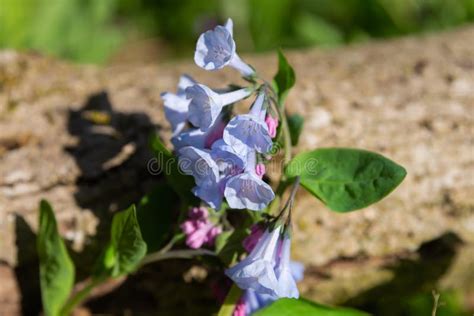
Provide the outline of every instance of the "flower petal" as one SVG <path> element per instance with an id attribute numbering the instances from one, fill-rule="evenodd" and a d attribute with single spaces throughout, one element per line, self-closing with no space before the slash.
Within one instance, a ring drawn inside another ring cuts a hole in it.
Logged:
<path id="1" fill-rule="evenodd" d="M 241 151 L 246 147 L 257 151 L 261 153 L 266 153 L 270 151 L 272 147 L 272 140 L 269 134 L 268 129 L 265 123 L 248 114 L 240 115 L 233 118 L 228 124 L 224 130 L 223 137 L 224 141 L 229 145 L 233 147 L 235 151 Z"/>
<path id="2" fill-rule="evenodd" d="M 189 146 L 180 149 L 179 152 L 180 155 L 179 160 L 179 166 L 181 170 L 186 174 L 193 176 L 198 186 L 205 186 L 207 187 L 216 184 L 219 176 L 218 167 L 207 150 L 204 150 Z"/>
<path id="3" fill-rule="evenodd" d="M 273 200 L 275 196 L 270 186 L 259 178 L 256 174 L 248 172 L 232 177 L 227 183 L 224 193 L 230 208 L 241 209 L 260 210 L 264 208 Z"/>
<path id="4" fill-rule="evenodd" d="M 201 130 L 206 131 L 215 122 L 221 111 L 223 106 L 219 95 L 204 85 L 196 84 L 186 89 L 186 97 L 191 100 L 189 104 L 188 120 L 195 126 L 200 128 Z"/>

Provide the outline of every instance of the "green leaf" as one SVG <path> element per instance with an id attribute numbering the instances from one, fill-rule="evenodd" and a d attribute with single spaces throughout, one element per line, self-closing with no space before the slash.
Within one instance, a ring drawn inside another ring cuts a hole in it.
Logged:
<path id="1" fill-rule="evenodd" d="M 150 141 L 150 146 L 157 160 L 159 171 L 164 173 L 168 183 L 179 196 L 181 198 L 188 204 L 196 204 L 198 200 L 192 193 L 191 189 L 195 186 L 194 177 L 186 175 L 178 169 L 178 160 L 164 145 L 159 138 L 157 134 L 152 134 Z"/>
<path id="2" fill-rule="evenodd" d="M 223 232 L 217 236 L 216 241 L 216 252 L 218 256 L 224 264 L 226 266 L 230 266 L 244 251 L 242 244 L 242 242 L 248 235 L 247 230 L 239 228 L 232 231 Z"/>
<path id="3" fill-rule="evenodd" d="M 274 84 L 276 88 L 280 105 L 284 104 L 284 100 L 290 89 L 294 86 L 295 82 L 295 73 L 293 69 L 280 49 L 278 52 L 278 71 L 274 78 Z"/>
<path id="4" fill-rule="evenodd" d="M 116 213 L 112 221 L 110 246 L 113 250 L 109 251 L 115 254 L 115 260 L 108 259 L 108 261 L 115 263 L 110 274 L 115 277 L 129 273 L 135 270 L 135 269 L 141 260 L 146 254 L 147 246 L 143 239 L 138 222 L 135 206 L 132 205 L 131 207 L 124 211 Z"/>
<path id="5" fill-rule="evenodd" d="M 163 243 L 169 236 L 170 231 L 172 227 L 173 213 L 179 203 L 179 198 L 173 190 L 164 182 L 157 185 L 154 189 L 142 198 L 137 207 L 137 216 L 143 238 L 147 245 L 148 254 L 159 250 Z"/>
<path id="6" fill-rule="evenodd" d="M 54 213 L 50 205 L 47 201 L 43 200 L 40 202 L 39 225 L 37 243 L 37 248 L 40 264 L 40 284 L 43 307 L 45 315 L 50 316 L 54 316 L 59 315 L 61 309 L 68 298 L 74 284 L 75 272 L 74 264 L 70 258 L 63 241 L 58 233 L 57 224 Z"/>
<path id="7" fill-rule="evenodd" d="M 274 302 L 270 305 L 258 311 L 253 315 L 258 316 L 291 316 L 295 315 L 316 316 L 367 316 L 367 313 L 351 309 L 331 307 L 319 304 L 302 298 L 298 299 L 283 298 Z"/>
<path id="8" fill-rule="evenodd" d="M 406 174 L 405 169 L 394 162 L 378 154 L 363 150 L 343 148 L 324 148 L 313 151 L 299 154 L 290 162 L 285 171 L 287 177 L 291 178 L 301 176 L 301 185 L 324 203 L 331 209 L 338 212 L 345 212 L 363 208 L 380 200 L 387 195 L 401 183 Z"/>
<path id="9" fill-rule="evenodd" d="M 287 117 L 288 126 L 290 131 L 291 142 L 293 146 L 296 146 L 299 140 L 300 135 L 303 128 L 304 123 L 304 119 L 301 115 L 297 114 L 294 114 Z"/>

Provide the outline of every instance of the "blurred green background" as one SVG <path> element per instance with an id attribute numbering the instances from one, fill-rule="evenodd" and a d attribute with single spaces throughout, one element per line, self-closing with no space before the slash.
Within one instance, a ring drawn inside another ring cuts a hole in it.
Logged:
<path id="1" fill-rule="evenodd" d="M 0 0 L 0 47 L 34 51 L 83 63 L 101 63 L 131 61 L 135 62 L 160 60 L 185 56 L 190 57 L 198 34 L 231 16 L 234 20 L 239 51 L 263 51 L 278 47 L 297 47 L 320 46 L 329 47 L 378 38 L 385 38 L 408 34 L 443 30 L 474 21 L 474 0 L 179 0 Z"/>

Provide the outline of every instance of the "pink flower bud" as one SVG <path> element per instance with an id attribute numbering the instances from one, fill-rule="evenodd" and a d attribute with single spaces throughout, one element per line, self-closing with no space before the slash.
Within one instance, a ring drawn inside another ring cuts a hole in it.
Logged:
<path id="1" fill-rule="evenodd" d="M 235 308 L 232 315 L 235 316 L 245 316 L 247 315 L 246 310 L 246 304 L 244 299 L 242 297 L 237 303 L 235 306 Z"/>
<path id="2" fill-rule="evenodd" d="M 204 219 L 208 218 L 208 210 L 204 207 L 193 207 L 195 208 L 191 208 L 188 213 L 188 217 L 191 219 Z"/>
<path id="3" fill-rule="evenodd" d="M 206 243 L 207 244 L 212 246 L 214 244 L 215 240 L 215 239 L 222 231 L 221 227 L 215 226 L 208 231 Z"/>
<path id="4" fill-rule="evenodd" d="M 269 133 L 269 135 L 273 138 L 276 136 L 277 132 L 277 128 L 279 123 L 277 118 L 273 118 L 272 116 L 268 115 L 266 116 L 265 122 L 267 125 Z"/>
<path id="5" fill-rule="evenodd" d="M 196 228 L 192 220 L 188 220 L 188 221 L 183 222 L 180 227 L 185 234 L 190 234 L 195 231 Z"/>
<path id="6" fill-rule="evenodd" d="M 257 164 L 255 168 L 257 169 L 255 170 L 257 175 L 261 178 L 262 178 L 266 171 L 266 168 L 264 164 L 262 163 L 258 163 L 260 164 Z"/>

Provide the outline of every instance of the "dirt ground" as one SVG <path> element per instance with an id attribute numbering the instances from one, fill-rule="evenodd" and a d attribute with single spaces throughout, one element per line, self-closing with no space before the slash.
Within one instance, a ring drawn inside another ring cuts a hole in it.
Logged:
<path id="1" fill-rule="evenodd" d="M 296 72 L 297 83 L 287 100 L 289 112 L 302 114 L 306 118 L 302 139 L 295 152 L 321 147 L 338 146 L 363 148 L 379 152 L 406 167 L 408 176 L 401 186 L 383 201 L 362 211 L 346 214 L 333 213 L 307 194 L 299 192 L 296 205 L 294 256 L 306 265 L 305 280 L 299 285 L 303 295 L 324 302 L 368 307 L 381 292 L 389 299 L 400 299 L 400 293 L 439 290 L 455 290 L 463 293 L 463 300 L 474 309 L 474 210 L 474 116 L 474 30 L 473 26 L 445 33 L 351 46 L 334 50 L 288 51 L 288 57 Z M 40 56 L 1 50 L 0 55 L 0 282 L 0 315 L 37 314 L 40 308 L 34 239 L 37 222 L 37 206 L 41 198 L 47 198 L 55 208 L 62 235 L 67 239 L 82 277 L 96 255 L 94 251 L 107 235 L 107 227 L 113 213 L 135 202 L 162 178 L 147 172 L 147 163 L 152 157 L 147 145 L 148 134 L 156 130 L 165 141 L 170 137 L 169 125 L 164 121 L 160 92 L 174 90 L 180 73 L 187 73 L 210 86 L 220 87 L 233 81 L 242 83 L 230 69 L 208 74 L 191 63 L 150 64 L 102 68 L 74 65 Z M 135 315 L 166 309 L 170 315 L 190 312 L 206 314 L 218 307 L 208 287 L 210 273 L 193 262 L 177 261 L 152 265 L 120 284 L 109 285 L 86 307 L 95 312 L 119 313 L 128 310 Z M 271 55 L 243 56 L 270 80 L 276 69 L 276 56 Z M 185 299 L 175 296 L 178 290 L 188 293 Z M 202 312 L 194 311 L 196 305 L 202 306 Z"/>

